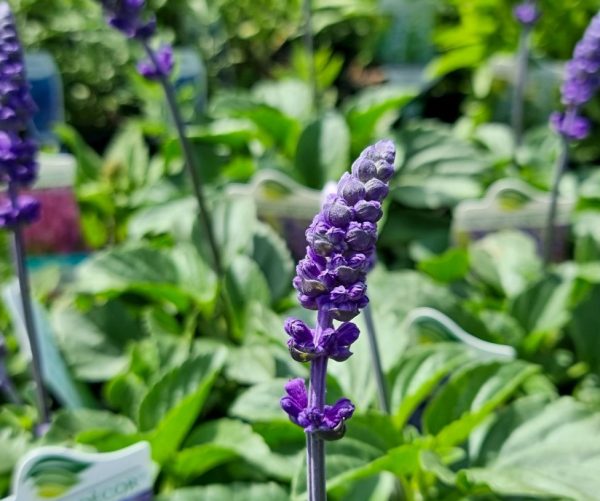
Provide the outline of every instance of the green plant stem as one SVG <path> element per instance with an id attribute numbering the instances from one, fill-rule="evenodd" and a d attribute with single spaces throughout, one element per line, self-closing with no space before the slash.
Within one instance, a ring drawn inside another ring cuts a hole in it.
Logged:
<path id="1" fill-rule="evenodd" d="M 185 130 L 185 125 L 177 104 L 175 90 L 169 79 L 158 70 L 159 80 L 163 89 L 169 109 L 175 125 L 193 187 L 194 193 L 198 204 L 200 217 L 202 222 L 212 255 L 214 267 L 219 277 L 223 279 L 223 271 L 217 244 L 210 215 L 206 204 L 196 158 L 193 152 Z M 160 67 L 154 51 L 145 40 L 142 44 L 151 62 L 157 69 Z"/>
<path id="2" fill-rule="evenodd" d="M 304 19 L 305 23 L 304 28 L 304 45 L 308 60 L 309 83 L 311 88 L 312 96 L 315 109 L 318 113 L 320 109 L 320 99 L 317 79 L 314 49 L 314 39 L 312 23 L 312 0 L 304 0 Z"/>
<path id="3" fill-rule="evenodd" d="M 390 414 L 390 409 L 387 392 L 385 377 L 383 370 L 372 313 L 370 305 L 367 305 L 363 311 L 367 333 L 367 338 L 369 343 L 371 358 L 380 406 L 382 411 L 387 414 Z"/>
<path id="4" fill-rule="evenodd" d="M 43 379 L 43 374 L 41 357 L 41 353 L 39 347 L 39 339 L 36 328 L 32 306 L 28 272 L 25 261 L 26 252 L 23 237 L 22 228 L 17 225 L 13 230 L 13 240 L 14 256 L 19 286 L 24 321 L 31 352 L 32 360 L 32 373 L 36 389 L 36 404 L 38 411 L 41 429 L 50 422 L 50 414 L 48 406 L 48 398 Z M 13 205 L 17 203 L 17 197 L 16 188 L 9 189 L 11 198 Z"/>
<path id="5" fill-rule="evenodd" d="M 517 69 L 515 83 L 513 90 L 511 113 L 511 119 L 514 138 L 515 153 L 517 148 L 522 143 L 523 129 L 524 93 L 527 80 L 528 66 L 530 50 L 531 26 L 524 26 L 521 32 L 517 58 Z"/>
<path id="6" fill-rule="evenodd" d="M 325 451 L 325 445 L 323 440 L 313 433 L 306 432 L 307 444 L 307 479 L 308 501 L 326 501 Z M 325 386 L 327 366 L 327 358 L 321 357 L 311 361 L 311 371 L 310 380 L 309 399 L 308 406 L 315 406 L 319 409 L 323 409 L 325 402 Z"/>
<path id="7" fill-rule="evenodd" d="M 561 135 L 561 152 L 557 163 L 551 192 L 550 205 L 547 218 L 544 235 L 544 265 L 548 267 L 552 259 L 552 253 L 555 241 L 555 231 L 557 210 L 559 194 L 560 183 L 567 167 L 569 156 L 568 142 L 565 137 Z"/>

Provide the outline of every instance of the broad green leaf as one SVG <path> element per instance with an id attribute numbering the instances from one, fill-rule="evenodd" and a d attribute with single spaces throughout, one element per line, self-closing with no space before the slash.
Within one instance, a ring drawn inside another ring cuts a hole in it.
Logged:
<path id="1" fill-rule="evenodd" d="M 130 248 L 117 248 L 99 253 L 79 266 L 77 270 L 75 287 L 77 291 L 90 294 L 104 294 L 110 296 L 118 295 L 126 292 L 135 293 L 158 302 L 171 302 L 180 309 L 186 309 L 189 303 L 189 292 L 178 286 L 179 274 L 175 262 L 166 252 L 148 247 L 137 246 Z"/>
<path id="2" fill-rule="evenodd" d="M 190 359 L 182 365 L 166 374 L 162 379 L 152 386 L 140 404 L 139 413 L 139 429 L 148 433 L 148 437 L 152 446 L 153 458 L 161 464 L 168 460 L 185 438 L 199 415 L 223 363 L 223 352 L 218 351 L 212 354 L 203 354 Z"/>
<path id="3" fill-rule="evenodd" d="M 235 333 L 238 338 L 242 338 L 247 331 L 249 321 L 249 317 L 252 311 L 251 306 L 253 302 L 257 302 L 267 305 L 271 303 L 271 296 L 268 284 L 257 263 L 245 255 L 238 255 L 233 260 L 230 266 L 226 271 L 225 280 L 225 293 L 227 297 L 229 306 L 234 322 Z"/>
<path id="4" fill-rule="evenodd" d="M 256 384 L 272 380 L 276 374 L 276 361 L 269 344 L 254 342 L 230 349 L 226 364 L 225 373 L 229 379 L 244 384 Z"/>
<path id="5" fill-rule="evenodd" d="M 531 496 L 535 497 L 569 499 L 580 501 L 593 501 L 597 499 L 600 486 L 600 478 L 595 473 L 600 467 L 600 443 L 595 438 L 600 432 L 600 416 L 595 410 L 566 397 L 548 405 L 542 410 L 538 410 L 513 428 L 494 456 L 491 457 L 485 468 L 472 468 L 460 471 L 456 481 L 463 485 L 487 485 L 496 493 L 503 496 Z"/>
<path id="6" fill-rule="evenodd" d="M 390 126 L 398 117 L 403 107 L 415 98 L 418 92 L 417 88 L 408 88 L 390 85 L 376 87 L 369 87 L 348 101 L 345 111 L 346 117 L 350 128 L 352 141 L 352 154 L 357 156 L 369 143 L 387 133 Z"/>
<path id="7" fill-rule="evenodd" d="M 184 290 L 192 295 L 197 303 L 206 307 L 213 304 L 216 300 L 218 285 L 216 275 L 198 252 L 196 248 L 191 244 L 187 243 L 180 243 L 172 250 L 170 254 L 176 269 L 177 275 L 177 282 Z"/>
<path id="8" fill-rule="evenodd" d="M 305 185 L 312 188 L 321 189 L 328 180 L 337 180 L 349 166 L 350 134 L 348 127 L 343 117 L 336 112 L 330 111 L 308 124 L 301 134 L 298 141 L 295 159 L 295 167 L 296 171 Z"/>
<path id="9" fill-rule="evenodd" d="M 569 322 L 567 326 L 567 332 L 573 341 L 577 355 L 577 359 L 588 364 L 591 370 L 596 373 L 600 373 L 600 336 L 597 335 L 598 314 L 598 310 L 600 303 L 600 286 L 595 285 L 573 311 Z"/>
<path id="10" fill-rule="evenodd" d="M 274 474 L 283 479 L 291 479 L 289 467 L 282 456 L 277 456 L 273 454 L 261 436 L 253 431 L 251 426 L 240 421 L 228 419 L 222 419 L 203 424 L 194 430 L 185 443 L 185 448 L 176 455 L 168 469 L 179 476 L 186 477 L 197 476 L 219 464 L 240 458 L 262 471 Z"/>
<path id="11" fill-rule="evenodd" d="M 240 395 L 233 403 L 229 411 L 229 415 L 252 422 L 259 421 L 278 421 L 289 422 L 286 414 L 281 408 L 279 402 L 284 395 L 284 387 L 288 380 L 286 379 L 276 379 L 271 381 L 255 385 L 251 387 Z M 290 422 L 290 427 L 296 426 Z"/>
<path id="12" fill-rule="evenodd" d="M 131 218 L 128 225 L 128 237 L 132 240 L 141 240 L 146 236 L 152 236 L 164 234 L 173 235 L 176 240 L 186 240 L 190 237 L 194 223 L 198 217 L 197 201 L 192 197 L 187 197 L 152 205 L 152 206 L 137 211 Z"/>
<path id="13" fill-rule="evenodd" d="M 490 169 L 483 155 L 467 142 L 457 137 L 449 127 L 428 122 L 410 124 L 397 136 L 398 148 L 398 174 L 391 183 L 391 196 L 408 207 L 433 209 L 443 207 L 452 207 L 465 198 L 476 198 L 483 192 L 483 178 Z"/>
<path id="14" fill-rule="evenodd" d="M 181 479 L 188 481 L 195 478 L 216 467 L 238 458 L 236 451 L 229 447 L 211 443 L 206 443 L 186 448 L 180 451 L 165 465 L 169 473 Z"/>
<path id="15" fill-rule="evenodd" d="M 289 495 L 282 487 L 275 483 L 255 484 L 232 483 L 225 485 L 219 485 L 215 484 L 201 487 L 190 487 L 176 490 L 168 494 L 163 494 L 158 497 L 156 501 L 225 501 L 249 501 L 253 500 L 268 501 L 289 501 Z"/>
<path id="16" fill-rule="evenodd" d="M 256 221 L 256 210 L 252 197 L 239 197 L 235 199 L 227 198 L 218 201 L 213 208 L 212 216 L 214 233 L 221 253 L 221 258 L 224 266 L 230 264 L 237 255 L 246 253 L 251 250 Z M 204 236 L 204 231 L 201 225 L 196 225 L 195 236 L 196 241 L 206 243 Z"/>
<path id="17" fill-rule="evenodd" d="M 288 294 L 291 289 L 291 283 L 294 267 L 291 255 L 284 241 L 268 226 L 264 224 L 257 223 L 256 230 L 253 239 L 253 249 L 252 258 L 256 261 L 267 280 L 273 300 L 277 300 Z"/>
<path id="18" fill-rule="evenodd" d="M 510 305 L 510 312 L 518 321 L 528 334 L 527 345 L 529 350 L 534 351 L 542 338 L 548 336 L 553 340 L 558 338 L 561 328 L 571 319 L 571 301 L 576 286 L 574 271 L 569 267 L 555 273 L 549 274 L 529 286 L 517 296 L 513 300 Z"/>
<path id="19" fill-rule="evenodd" d="M 454 248 L 448 250 L 440 255 L 429 258 L 419 262 L 418 267 L 419 269 L 439 282 L 450 283 L 461 279 L 465 277 L 469 269 L 469 255 L 462 249 Z"/>
<path id="20" fill-rule="evenodd" d="M 537 371 L 536 367 L 520 361 L 516 361 L 508 363 L 493 362 L 468 367 L 451 377 L 449 382 L 440 389 L 426 409 L 423 418 L 424 427 L 427 433 L 436 435 L 436 442 L 441 445 L 449 446 L 461 444 L 468 436 L 470 432 L 516 391 L 525 380 Z"/>
<path id="21" fill-rule="evenodd" d="M 524 290 L 531 283 L 541 275 L 541 261 L 537 255 L 533 239 L 518 231 L 504 231 L 497 233 L 491 234 L 472 244 L 469 250 L 470 254 L 471 271 L 476 279 L 489 287 L 495 292 L 510 298 L 514 297 Z"/>
<path id="22" fill-rule="evenodd" d="M 266 81 L 260 82 L 253 88 L 252 93 L 255 99 L 263 102 L 268 105 L 281 111 L 286 115 L 297 119 L 304 120 L 309 117 L 313 107 L 311 90 L 308 84 L 299 80 L 293 79 L 287 79 L 278 81 Z"/>
<path id="23" fill-rule="evenodd" d="M 0 427 L 0 450 L 2 450 L 2 454 L 0 454 L 0 475 L 9 474 L 23 455 L 32 447 L 33 438 L 25 432 L 21 430 L 12 429 L 7 427 Z"/>
<path id="24" fill-rule="evenodd" d="M 44 437 L 44 441 L 49 444 L 71 444 L 78 441 L 83 436 L 95 433 L 106 433 L 113 432 L 121 434 L 132 434 L 136 432 L 136 428 L 133 422 L 125 417 L 117 414 L 113 414 L 107 411 L 103 411 L 84 409 L 78 409 L 76 410 L 62 410 L 55 414 L 51 425 L 47 433 Z"/>
<path id="25" fill-rule="evenodd" d="M 416 347 L 407 351 L 402 357 L 397 367 L 393 369 L 390 377 L 391 383 L 389 393 L 393 418 L 395 423 L 399 428 L 405 425 L 411 414 L 424 399 L 433 393 L 440 381 L 451 372 L 473 358 L 467 348 L 457 343 L 441 343 Z"/>
<path id="26" fill-rule="evenodd" d="M 136 339 L 140 339 L 142 335 L 141 327 L 122 303 L 115 301 L 109 301 L 103 305 L 95 307 L 85 313 L 81 313 L 72 308 L 56 308 L 52 314 L 52 323 L 58 340 L 67 361 L 73 370 L 76 376 L 85 381 L 105 381 L 115 376 L 125 369 L 129 359 L 127 351 L 129 347 Z"/>
<path id="27" fill-rule="evenodd" d="M 504 443 L 517 428 L 541 413 L 549 403 L 549 399 L 543 395 L 531 395 L 517 400 L 498 412 L 490 422 L 473 431 L 469 439 L 469 454 L 472 466 L 484 466 L 492 462 L 497 458 Z"/>

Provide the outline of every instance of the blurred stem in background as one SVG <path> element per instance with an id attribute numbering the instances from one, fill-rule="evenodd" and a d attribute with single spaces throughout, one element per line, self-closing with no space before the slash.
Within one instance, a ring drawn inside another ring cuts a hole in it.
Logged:
<path id="1" fill-rule="evenodd" d="M 550 206 L 544 234 L 544 263 L 546 267 L 551 263 L 555 238 L 555 229 L 560 183 L 566 170 L 569 159 L 569 144 L 567 138 L 561 134 L 561 150 L 554 175 L 550 201 Z"/>
<path id="2" fill-rule="evenodd" d="M 222 265 L 210 215 L 208 209 L 203 191 L 196 157 L 193 152 L 185 130 L 185 125 L 177 104 L 175 91 L 174 87 L 167 76 L 162 71 L 158 70 L 157 75 L 164 92 L 171 115 L 176 128 L 187 168 L 192 182 L 194 193 L 198 203 L 199 213 L 205 232 L 212 256 L 214 266 L 218 276 L 222 278 L 223 274 Z M 154 50 L 150 46 L 147 40 L 143 40 L 142 43 L 148 57 L 157 70 L 161 67 Z"/>
<path id="3" fill-rule="evenodd" d="M 38 430 L 42 435 L 45 427 L 50 423 L 50 414 L 48 404 L 48 396 L 44 384 L 40 349 L 39 348 L 39 339 L 34 318 L 31 297 L 28 272 L 26 265 L 25 250 L 22 228 L 18 224 L 13 230 L 13 239 L 14 257 L 18 279 L 24 322 L 29 342 L 31 353 L 32 372 L 35 384 L 36 392 L 36 400 L 39 416 L 40 427 Z M 16 195 L 12 198 L 16 204 Z"/>
<path id="4" fill-rule="evenodd" d="M 367 305 L 364 310 L 364 314 L 371 357 L 375 379 L 378 398 L 381 410 L 388 415 L 390 411 L 384 372 L 383 371 L 374 322 L 370 305 Z"/>
<path id="5" fill-rule="evenodd" d="M 316 112 L 318 113 L 320 109 L 320 99 L 317 79 L 315 59 L 314 36 L 312 22 L 312 0 L 304 0 L 304 43 L 308 61 L 309 84 L 310 84 L 312 94 L 312 98 Z"/>
<path id="6" fill-rule="evenodd" d="M 532 28 L 529 26 L 524 26 L 521 32 L 518 52 L 517 57 L 517 63 L 515 83 L 513 91 L 511 111 L 511 120 L 514 137 L 514 144 L 515 152 L 522 142 L 523 128 L 524 93 L 527 80 L 528 65 L 531 41 L 531 32 Z"/>

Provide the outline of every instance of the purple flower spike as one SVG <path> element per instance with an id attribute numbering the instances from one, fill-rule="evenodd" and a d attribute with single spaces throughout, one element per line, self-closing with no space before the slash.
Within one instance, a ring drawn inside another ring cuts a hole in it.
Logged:
<path id="1" fill-rule="evenodd" d="M 308 245 L 306 256 L 298 263 L 293 284 L 301 304 L 305 308 L 318 311 L 316 327 L 312 328 L 300 319 L 288 318 L 284 327 L 288 336 L 288 345 L 292 358 L 298 362 L 311 362 L 310 394 L 308 394 L 303 379 L 294 379 L 285 386 L 286 394 L 281 400 L 281 406 L 295 424 L 305 429 L 308 441 L 341 439 L 345 431 L 345 422 L 354 412 L 354 405 L 345 397 L 332 405 L 325 404 L 325 384 L 328 359 L 342 363 L 352 355 L 350 348 L 360 335 L 358 327 L 350 321 L 368 304 L 366 275 L 375 260 L 375 245 L 377 238 L 377 222 L 382 216 L 382 201 L 389 192 L 388 183 L 394 172 L 395 149 L 392 141 L 381 141 L 364 150 L 352 166 L 351 173 L 345 173 L 340 180 L 336 190 L 327 197 L 320 213 L 316 215 L 306 232 Z M 324 461 L 321 449 L 321 453 L 313 455 L 309 446 L 309 461 L 321 468 Z"/>
<path id="2" fill-rule="evenodd" d="M 120 31 L 128 37 L 143 40 L 151 38 L 155 31 L 156 23 L 154 17 L 144 17 L 145 0 L 100 0 L 105 12 L 108 24 L 114 28 Z"/>
<path id="3" fill-rule="evenodd" d="M 513 10 L 514 17 L 523 25 L 529 27 L 533 26 L 538 20 L 540 16 L 539 10 L 534 1 L 526 1 L 522 3 L 517 5 Z"/>
<path id="4" fill-rule="evenodd" d="M 344 287 L 355 284 L 364 284 L 368 265 L 374 256 L 377 233 L 376 222 L 382 217 L 381 201 L 389 191 L 387 183 L 393 174 L 394 146 L 390 141 L 382 141 L 365 150 L 353 164 L 352 173 L 344 173 L 338 185 L 337 194 L 331 195 L 325 203 L 322 211 L 315 217 L 306 234 L 309 245 L 306 258 L 299 263 L 294 286 L 298 292 L 301 304 L 308 309 L 328 308 L 337 320 L 347 321 L 357 315 L 360 309 L 366 305 L 367 300 L 364 294 L 346 294 Z"/>
<path id="5" fill-rule="evenodd" d="M 590 128 L 588 120 L 580 115 L 580 108 L 591 100 L 600 86 L 600 12 L 592 19 L 581 40 L 577 43 L 571 60 L 566 64 L 564 80 L 561 89 L 562 102 L 566 107 L 566 112 L 552 115 L 550 125 L 567 140 L 581 140 L 588 136 Z"/>
<path id="6" fill-rule="evenodd" d="M 144 77 L 149 80 L 157 80 L 162 76 L 166 77 L 169 76 L 174 66 L 173 51 L 171 46 L 165 45 L 158 49 L 155 54 L 157 65 L 154 64 L 150 59 L 146 59 L 139 62 L 137 66 L 138 72 Z"/>
<path id="7" fill-rule="evenodd" d="M 40 211 L 39 203 L 31 197 L 18 195 L 19 189 L 32 183 L 37 176 L 36 145 L 26 137 L 27 126 L 35 109 L 26 78 L 23 56 L 11 10 L 6 2 L 0 2 L 0 182 L 8 185 L 9 198 L 0 204 L 0 227 L 13 229 L 16 225 L 31 223 L 39 217 Z"/>

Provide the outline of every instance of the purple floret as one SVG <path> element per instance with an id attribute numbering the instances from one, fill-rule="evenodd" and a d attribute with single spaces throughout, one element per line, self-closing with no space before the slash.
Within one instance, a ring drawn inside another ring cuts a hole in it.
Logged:
<path id="1" fill-rule="evenodd" d="M 308 398 L 306 386 L 302 379 L 298 378 L 289 381 L 285 386 L 286 395 L 281 400 L 281 405 L 283 409 L 288 415 L 291 421 L 301 427 L 310 433 L 321 433 L 326 435 L 343 433 L 345 421 L 351 417 L 355 409 L 354 405 L 348 399 L 344 398 L 340 399 L 333 406 L 325 405 L 321 410 L 308 405 Z"/>

